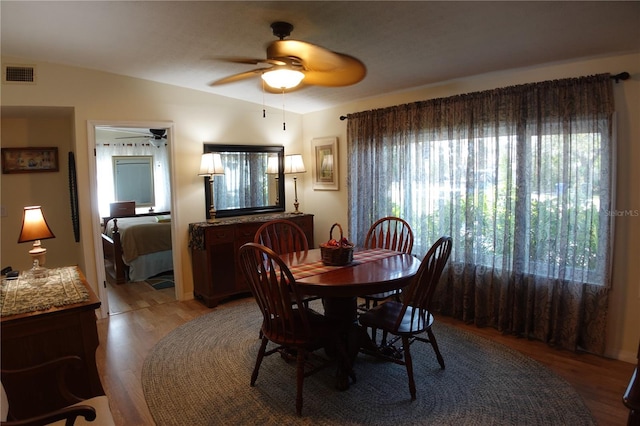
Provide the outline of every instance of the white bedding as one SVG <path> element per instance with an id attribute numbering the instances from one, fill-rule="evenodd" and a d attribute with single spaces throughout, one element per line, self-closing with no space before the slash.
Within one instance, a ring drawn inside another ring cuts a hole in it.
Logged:
<path id="1" fill-rule="evenodd" d="M 138 216 L 134 217 L 121 217 L 115 218 L 117 221 L 119 230 L 125 229 L 130 226 L 145 223 L 157 223 L 158 221 L 155 216 Z M 111 238 L 113 235 L 114 219 L 110 219 L 107 223 L 104 233 Z"/>

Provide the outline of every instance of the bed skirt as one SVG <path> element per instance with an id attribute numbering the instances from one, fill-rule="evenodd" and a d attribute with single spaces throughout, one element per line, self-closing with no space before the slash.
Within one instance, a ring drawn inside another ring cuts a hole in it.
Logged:
<path id="1" fill-rule="evenodd" d="M 173 270 L 172 250 L 167 250 L 165 251 L 153 253 L 140 256 L 129 263 L 129 281 L 133 282 L 142 281 L 161 273 Z"/>

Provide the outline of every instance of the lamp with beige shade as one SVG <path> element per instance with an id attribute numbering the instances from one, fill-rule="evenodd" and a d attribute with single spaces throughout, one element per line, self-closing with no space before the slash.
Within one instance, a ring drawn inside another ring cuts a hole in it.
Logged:
<path id="1" fill-rule="evenodd" d="M 40 278 L 46 276 L 46 268 L 44 268 L 46 257 L 45 257 L 47 249 L 41 246 L 41 240 L 55 238 L 55 236 L 51 230 L 42 212 L 41 206 L 29 206 L 24 208 L 22 226 L 19 237 L 18 243 L 29 242 L 33 241 L 33 246 L 29 253 L 32 259 L 32 268 L 30 272 L 34 278 Z"/>
<path id="2" fill-rule="evenodd" d="M 302 212 L 298 210 L 299 204 L 297 196 L 297 178 L 295 174 L 300 173 L 305 173 L 306 171 L 303 160 L 302 155 L 298 154 L 285 156 L 285 161 L 284 174 L 293 174 L 294 186 L 294 206 L 295 210 L 292 214 L 302 214 Z"/>
<path id="3" fill-rule="evenodd" d="M 222 164 L 221 155 L 217 153 L 206 153 L 202 155 L 200 168 L 198 176 L 209 177 L 211 196 L 211 203 L 209 211 L 209 217 L 208 222 L 214 222 L 218 221 L 216 218 L 216 212 L 214 204 L 214 177 L 217 175 L 224 175 L 224 168 Z"/>

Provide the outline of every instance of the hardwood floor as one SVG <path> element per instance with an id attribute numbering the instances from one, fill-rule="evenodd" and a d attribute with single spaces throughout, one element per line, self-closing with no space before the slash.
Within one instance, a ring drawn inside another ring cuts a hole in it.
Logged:
<path id="1" fill-rule="evenodd" d="M 154 293 L 143 292 L 136 294 L 138 301 L 132 304 L 126 301 L 126 291 L 121 293 L 123 306 L 128 306 L 128 310 L 98 321 L 100 344 L 96 356 L 103 386 L 109 398 L 116 424 L 120 426 L 154 425 L 143 395 L 140 378 L 144 359 L 156 343 L 173 329 L 212 310 L 194 300 L 183 302 L 171 301 L 161 302 Z M 601 426 L 618 426 L 626 424 L 628 413 L 621 400 L 635 365 L 588 354 L 577 354 L 550 348 L 545 344 L 503 335 L 492 329 L 480 329 L 446 317 L 440 317 L 436 320 L 459 327 L 517 350 L 545 365 L 572 385 L 582 397 Z"/>
<path id="2" fill-rule="evenodd" d="M 134 310 L 175 301 L 175 287 L 156 290 L 146 282 L 141 282 L 131 282 L 120 285 L 109 282 L 107 284 L 107 290 L 109 301 L 109 310 L 111 314 L 115 314 L 127 312 Z"/>

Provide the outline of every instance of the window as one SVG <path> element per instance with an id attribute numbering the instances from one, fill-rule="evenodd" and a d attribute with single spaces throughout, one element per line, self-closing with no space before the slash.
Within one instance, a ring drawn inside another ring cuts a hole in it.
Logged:
<path id="1" fill-rule="evenodd" d="M 610 76 L 601 75 L 523 85 L 352 114 L 348 116 L 349 206 L 349 233 L 360 245 L 369 226 L 380 217 L 392 215 L 408 220 L 414 231 L 414 254 L 422 256 L 442 234 L 453 237 L 453 248 L 441 293 L 435 299 L 439 310 L 481 325 L 493 325 L 502 331 L 523 334 L 569 348 L 580 345 L 599 354 L 604 351 L 604 331 L 609 287 L 612 238 L 613 151 L 613 94 Z"/>
<path id="2" fill-rule="evenodd" d="M 114 156 L 113 161 L 115 201 L 135 201 L 137 207 L 146 207 L 155 205 L 154 191 L 153 156 Z"/>
<path id="3" fill-rule="evenodd" d="M 353 133 L 355 123 L 350 116 L 350 155 L 351 185 L 361 190 L 352 191 L 350 227 L 363 236 L 371 222 L 390 213 L 410 220 L 416 235 L 415 252 L 422 255 L 440 235 L 449 234 L 454 238 L 454 260 L 514 272 L 601 285 L 607 285 L 610 230 L 610 216 L 604 213 L 611 203 L 611 112 L 595 114 L 592 106 L 568 105 L 576 110 L 562 111 L 563 105 L 557 104 L 559 93 L 569 89 L 561 84 L 560 89 L 547 88 L 551 94 L 541 94 L 542 88 L 525 86 L 395 107 L 361 114 L 375 114 L 376 118 L 366 121 L 368 135 L 361 137 Z M 532 91 L 539 91 L 538 98 L 527 98 Z M 532 101 L 530 109 L 521 106 L 524 101 Z M 379 194 L 372 200 L 367 200 L 366 194 Z M 371 184 L 370 191 L 361 189 Z"/>
<path id="4" fill-rule="evenodd" d="M 126 141 L 119 140 L 120 134 L 118 128 L 96 126 L 96 167 L 98 206 L 101 217 L 107 217 L 110 213 L 110 203 L 116 201 L 116 195 L 121 202 L 136 199 L 137 213 L 148 212 L 152 207 L 155 212 L 167 212 L 171 210 L 171 195 L 169 149 L 167 142 L 159 144 L 145 140 L 141 141 L 130 141 L 128 136 Z M 140 180 L 146 182 L 144 186 L 138 186 L 134 194 L 123 192 L 132 189 L 138 178 L 123 178 L 129 183 L 116 189 L 116 179 L 114 158 L 134 158 L 133 163 L 137 162 L 141 158 L 145 158 L 144 163 L 138 167 L 134 165 L 128 164 L 135 170 L 133 174 L 140 173 L 145 175 Z M 153 183 L 146 180 L 147 170 L 150 174 Z M 147 191 L 151 187 L 153 191 L 151 196 Z M 140 188 L 144 194 L 136 194 Z M 135 130 L 146 131 L 145 129 L 133 129 Z M 147 163 L 148 158 L 153 159 Z M 147 135 L 142 139 L 148 139 Z"/>
<path id="5" fill-rule="evenodd" d="M 434 231 L 455 228 L 466 231 L 457 235 L 471 250 L 470 257 L 475 264 L 491 267 L 512 269 L 513 265 L 503 263 L 512 256 L 505 256 L 505 250 L 518 250 L 512 257 L 524 259 L 522 272 L 562 278 L 569 276 L 575 281 L 603 284 L 604 257 L 599 255 L 599 241 L 604 240 L 599 222 L 608 218 L 600 215 L 600 189 L 601 163 L 597 159 L 602 135 L 581 132 L 566 140 L 559 134 L 530 137 L 527 143 L 521 145 L 524 154 L 518 155 L 515 135 L 472 140 L 420 142 L 413 143 L 409 150 L 414 161 L 409 163 L 410 169 L 423 171 L 408 186 L 399 180 L 392 181 L 389 187 L 389 195 L 392 205 L 401 206 L 407 199 L 411 210 L 409 216 L 419 219 Z M 514 238 L 504 238 L 514 234 L 516 225 L 521 225 L 531 230 L 524 232 L 524 244 L 515 244 Z M 563 248 L 556 237 L 572 233 L 571 242 Z M 476 163 L 471 169 L 465 160 L 476 156 Z M 417 253 L 427 252 L 428 246 L 417 244 Z M 568 263 L 572 265 L 568 271 L 560 266 Z M 516 210 L 515 201 L 522 203 L 522 208 Z M 482 155 L 471 155 L 470 149 Z M 571 161 L 562 161 L 569 154 Z M 518 176 L 523 176 L 517 188 Z"/>

